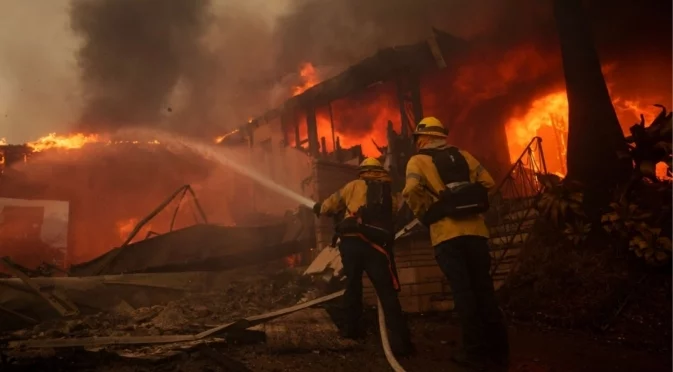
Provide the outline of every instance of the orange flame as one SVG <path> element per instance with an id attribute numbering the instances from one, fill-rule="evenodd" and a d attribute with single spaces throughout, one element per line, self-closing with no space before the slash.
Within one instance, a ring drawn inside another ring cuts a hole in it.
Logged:
<path id="1" fill-rule="evenodd" d="M 4 138 L 0 138 L 0 146 L 4 146 L 8 145 L 8 144 L 5 138 L 3 137 Z"/>
<path id="2" fill-rule="evenodd" d="M 516 161 L 530 140 L 537 135 L 543 139 L 543 148 L 548 172 L 565 175 L 566 169 L 568 106 L 567 96 L 563 89 L 537 98 L 530 103 L 523 114 L 511 117 L 506 124 L 506 131 L 511 161 Z M 633 100 L 624 100 L 613 96 L 613 104 L 624 131 L 626 133 L 634 117 L 642 113 L 647 123 L 651 122 L 657 115 L 659 109 L 653 106 L 645 105 Z M 658 166 L 657 175 L 661 177 L 665 176 L 665 167 Z"/>
<path id="3" fill-rule="evenodd" d="M 31 148 L 33 152 L 40 152 L 49 149 L 64 149 L 68 150 L 75 149 L 79 149 L 88 144 L 99 143 L 110 145 L 123 144 L 144 144 L 157 145 L 161 143 L 156 140 L 145 141 L 131 140 L 110 140 L 101 135 L 95 134 L 86 135 L 82 133 L 78 133 L 66 135 L 58 135 L 55 133 L 51 133 L 32 142 L 28 142 L 26 145 Z"/>
<path id="4" fill-rule="evenodd" d="M 320 82 L 320 80 L 314 67 L 311 63 L 305 63 L 301 66 L 300 73 L 302 84 L 293 88 L 293 96 L 296 96 L 302 93 L 308 89 L 314 86 Z"/>
<path id="5" fill-rule="evenodd" d="M 519 83 L 532 84 L 542 77 L 554 76 L 550 73 L 561 68 L 559 56 L 544 53 L 533 45 L 524 45 L 495 58 L 502 58 L 501 62 L 493 62 L 492 58 L 481 58 L 475 63 L 464 63 L 455 74 L 430 74 L 422 80 L 422 97 L 425 114 L 460 123 L 479 104 L 507 94 L 510 88 Z M 326 151 L 333 152 L 337 137 L 342 148 L 360 145 L 365 156 L 379 156 L 378 146 L 387 146 L 386 129 L 388 120 L 392 121 L 394 130 L 399 134 L 400 124 L 400 113 L 394 84 L 389 82 L 373 85 L 348 97 L 331 102 L 330 106 L 316 107 L 316 119 L 318 139 L 325 138 Z M 543 90 L 529 102 L 520 102 L 519 110 L 504 121 L 510 160 L 515 161 L 534 136 L 543 137 L 543 146 L 548 172 L 562 175 L 567 174 L 566 163 L 568 132 L 568 103 L 561 76 L 555 86 L 546 80 L 545 85 L 557 88 Z M 658 113 L 658 109 L 644 102 L 665 102 L 671 99 L 669 93 L 632 89 L 633 84 L 629 84 L 628 65 L 620 67 L 617 62 L 610 62 L 602 67 L 619 121 L 625 134 L 642 113 L 648 124 Z M 303 112 L 297 112 L 294 121 L 297 131 L 293 125 L 288 126 L 288 145 L 308 148 L 308 134 L 306 118 Z M 292 94 L 297 95 L 319 83 L 320 79 L 311 63 L 304 63 L 301 68 L 302 83 L 292 88 Z M 666 166 L 658 165 L 657 175 L 664 175 Z M 447 85 L 452 86 L 455 92 L 445 93 Z"/>
<path id="6" fill-rule="evenodd" d="M 216 137 L 214 140 L 215 143 L 218 144 L 222 142 L 227 138 L 230 136 L 235 134 L 239 132 L 239 129 L 236 129 L 232 131 L 221 136 Z"/>
<path id="7" fill-rule="evenodd" d="M 284 258 L 284 261 L 287 266 L 287 267 L 292 268 L 296 267 L 301 263 L 302 257 L 301 253 L 295 253 Z"/>
<path id="8" fill-rule="evenodd" d="M 46 136 L 42 137 L 35 141 L 26 144 L 35 152 L 39 152 L 50 148 L 77 149 L 83 147 L 85 144 L 98 142 L 101 140 L 97 134 L 87 135 L 80 133 L 64 136 L 58 135 L 55 133 L 51 133 Z"/>
<path id="9" fill-rule="evenodd" d="M 387 125 L 390 120 L 393 124 L 393 129 L 399 133 L 401 119 L 397 101 L 396 91 L 393 83 L 380 83 L 372 86 L 365 92 L 336 100 L 325 106 L 316 108 L 317 139 L 325 138 L 325 151 L 333 152 L 338 138 L 341 149 L 360 145 L 365 156 L 381 156 L 378 147 L 387 146 Z M 305 141 L 308 136 L 306 118 L 303 114 L 295 118 L 298 129 L 299 141 Z M 312 79 L 307 79 L 305 84 L 293 88 L 293 92 L 300 92 L 320 82 L 315 75 L 310 75 Z M 289 146 L 296 146 L 295 132 L 289 133 Z M 302 142 L 301 147 L 307 148 L 308 142 Z M 361 128 L 371 128 L 365 131 Z M 303 71 L 302 76 L 307 75 Z"/>

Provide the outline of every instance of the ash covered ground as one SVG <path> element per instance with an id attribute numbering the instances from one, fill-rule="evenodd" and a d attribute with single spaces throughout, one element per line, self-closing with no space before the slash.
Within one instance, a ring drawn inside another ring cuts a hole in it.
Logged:
<path id="1" fill-rule="evenodd" d="M 238 331 L 201 342 L 187 342 L 156 345 L 123 345 L 73 348 L 8 350 L 3 352 L 2 371 L 372 371 L 390 371 L 380 344 L 375 311 L 369 309 L 366 315 L 368 330 L 366 340 L 347 349 L 333 350 L 328 345 L 288 351 L 273 349 L 254 331 Z M 292 306 L 335 290 L 300 275 L 301 271 L 293 268 L 284 268 L 282 263 L 235 270 L 241 278 L 206 293 L 192 293 L 177 300 L 154 306 L 135 309 L 120 304 L 115 311 L 44 323 L 2 335 L 4 341 L 21 339 L 78 338 L 98 336 L 155 336 L 199 333 L 210 328 L 246 317 Z M 510 334 L 513 358 L 512 371 L 671 371 L 670 348 L 630 339 L 620 333 L 619 337 L 552 328 L 541 323 L 525 324 L 510 319 Z M 407 371 L 461 371 L 448 360 L 460 343 L 460 333 L 452 313 L 410 315 L 410 322 L 418 354 L 400 361 Z M 323 305 L 336 324 L 340 325 L 340 303 L 338 299 Z"/>

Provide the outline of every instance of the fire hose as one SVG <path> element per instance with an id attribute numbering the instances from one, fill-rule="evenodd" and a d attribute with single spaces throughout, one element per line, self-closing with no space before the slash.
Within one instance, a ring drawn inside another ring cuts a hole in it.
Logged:
<path id="1" fill-rule="evenodd" d="M 405 370 L 399 363 L 395 357 L 390 346 L 386 324 L 384 312 L 381 303 L 377 295 L 377 305 L 378 319 L 381 341 L 384 353 L 387 361 L 392 369 L 396 372 L 406 372 Z"/>
<path id="2" fill-rule="evenodd" d="M 380 300 L 377 295 L 377 305 L 378 319 L 381 341 L 384 353 L 387 360 L 392 369 L 396 372 L 406 372 L 404 368 L 399 363 L 395 357 L 390 346 L 386 323 L 385 316 Z M 408 232 L 420 222 L 416 218 L 410 223 L 394 235 L 396 240 Z"/>
<path id="3" fill-rule="evenodd" d="M 400 365 L 391 349 L 387 329 L 385 316 L 381 302 L 377 294 L 377 304 L 378 322 L 380 333 L 382 347 L 387 361 L 392 369 L 396 372 L 406 372 L 404 368 Z M 395 234 L 395 240 L 404 235 L 417 225 L 420 222 L 416 219 Z"/>

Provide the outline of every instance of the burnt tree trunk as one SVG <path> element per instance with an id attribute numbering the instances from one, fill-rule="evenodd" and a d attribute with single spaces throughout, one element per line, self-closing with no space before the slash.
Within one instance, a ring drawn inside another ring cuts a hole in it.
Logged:
<path id="1" fill-rule="evenodd" d="M 610 195 L 609 190 L 627 179 L 631 168 L 630 159 L 622 157 L 628 149 L 607 88 L 587 18 L 582 9 L 581 0 L 553 0 L 555 18 L 560 42 L 567 94 L 569 104 L 568 137 L 568 153 L 567 158 L 568 178 L 582 182 L 586 188 L 587 207 L 592 211 L 606 202 Z"/>

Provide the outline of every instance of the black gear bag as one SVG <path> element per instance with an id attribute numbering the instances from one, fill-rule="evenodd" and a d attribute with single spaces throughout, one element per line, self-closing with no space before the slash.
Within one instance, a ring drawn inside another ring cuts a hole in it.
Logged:
<path id="1" fill-rule="evenodd" d="M 391 186 L 390 182 L 371 180 L 365 180 L 367 186 L 366 199 L 366 203 L 356 211 L 354 215 L 343 220 L 339 225 L 337 229 L 339 235 L 358 233 L 361 234 L 370 241 L 381 246 L 390 246 L 394 238 L 393 228 L 394 228 Z"/>
<path id="2" fill-rule="evenodd" d="M 465 158 L 456 147 L 448 147 L 443 149 L 430 149 L 422 150 L 418 153 L 431 156 L 434 164 L 445 188 L 437 192 L 426 186 L 427 190 L 435 196 L 438 200 L 429 207 L 422 221 L 427 227 L 446 217 L 457 219 L 469 217 L 485 212 L 489 209 L 488 190 L 479 183 L 471 183 L 469 166 Z"/>

